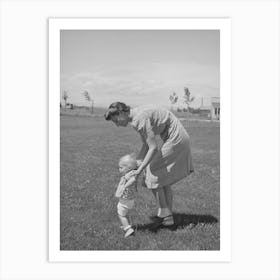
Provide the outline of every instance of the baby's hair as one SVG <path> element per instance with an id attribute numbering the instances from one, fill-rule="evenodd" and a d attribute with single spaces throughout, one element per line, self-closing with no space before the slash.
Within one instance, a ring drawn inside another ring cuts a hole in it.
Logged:
<path id="1" fill-rule="evenodd" d="M 128 106 L 124 103 L 120 102 L 113 102 L 109 107 L 106 113 L 104 114 L 105 120 L 111 120 L 112 116 L 117 115 L 118 115 L 122 112 L 130 112 L 130 106 Z"/>
<path id="2" fill-rule="evenodd" d="M 137 163 L 136 156 L 133 152 L 132 154 L 128 154 L 124 156 L 121 157 L 119 161 L 119 163 L 124 163 L 128 165 L 131 169 L 132 170 L 137 168 L 138 167 Z"/>

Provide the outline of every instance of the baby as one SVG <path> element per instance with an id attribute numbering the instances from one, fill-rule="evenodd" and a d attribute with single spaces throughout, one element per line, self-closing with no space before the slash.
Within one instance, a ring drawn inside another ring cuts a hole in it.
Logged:
<path id="1" fill-rule="evenodd" d="M 117 206 L 118 214 L 119 218 L 122 225 L 121 227 L 125 232 L 125 238 L 135 233 L 133 228 L 132 228 L 128 214 L 134 205 L 134 201 L 137 190 L 137 181 L 135 176 L 130 175 L 131 171 L 137 169 L 137 165 L 138 163 L 136 159 L 133 154 L 129 154 L 122 157 L 119 161 L 119 170 L 122 175 L 116 191 L 115 196 L 120 199 Z"/>

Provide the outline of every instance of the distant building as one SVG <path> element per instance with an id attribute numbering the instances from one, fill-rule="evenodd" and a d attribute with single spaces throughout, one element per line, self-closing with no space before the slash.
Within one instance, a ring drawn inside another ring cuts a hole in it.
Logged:
<path id="1" fill-rule="evenodd" d="M 72 109 L 73 111 L 74 107 L 74 104 L 68 103 L 66 103 L 65 109 Z"/>
<path id="2" fill-rule="evenodd" d="M 199 111 L 200 116 L 205 118 L 209 118 L 210 120 L 211 116 L 211 107 L 207 106 L 200 106 Z"/>
<path id="3" fill-rule="evenodd" d="M 211 100 L 211 119 L 218 120 L 220 120 L 220 97 L 212 97 Z"/>
<path id="4" fill-rule="evenodd" d="M 215 120 L 220 120 L 220 97 L 211 97 L 211 102 L 209 99 L 207 103 L 208 103 L 206 107 L 204 104 L 204 99 L 202 96 L 201 101 L 201 106 L 198 108 L 199 114 L 201 117 L 210 119 Z"/>
<path id="5" fill-rule="evenodd" d="M 201 117 L 209 119 L 211 118 L 211 106 L 205 106 L 204 103 L 204 99 L 202 96 L 201 100 L 201 104 L 198 110 L 199 110 L 199 113 L 200 117 Z"/>

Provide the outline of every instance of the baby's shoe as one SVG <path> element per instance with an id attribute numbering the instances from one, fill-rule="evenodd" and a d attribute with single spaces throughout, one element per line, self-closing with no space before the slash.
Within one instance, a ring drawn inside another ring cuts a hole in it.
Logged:
<path id="1" fill-rule="evenodd" d="M 134 234 L 135 233 L 134 229 L 130 226 L 128 227 L 125 229 L 124 228 L 125 234 L 124 238 L 125 236 L 125 238 L 130 236 Z"/>

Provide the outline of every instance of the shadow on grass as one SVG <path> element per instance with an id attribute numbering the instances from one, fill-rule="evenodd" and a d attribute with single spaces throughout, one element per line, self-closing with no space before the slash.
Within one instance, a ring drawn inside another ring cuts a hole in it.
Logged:
<path id="1" fill-rule="evenodd" d="M 155 233 L 161 229 L 168 229 L 172 231 L 176 231 L 177 229 L 181 229 L 187 227 L 191 229 L 200 224 L 204 225 L 205 224 L 214 224 L 218 222 L 218 219 L 213 216 L 209 215 L 184 214 L 182 213 L 175 213 L 173 214 L 174 220 L 174 225 L 170 226 L 164 226 L 160 224 L 160 222 L 155 221 L 147 224 L 143 224 L 137 225 L 137 230 L 140 231 L 149 231 Z"/>

